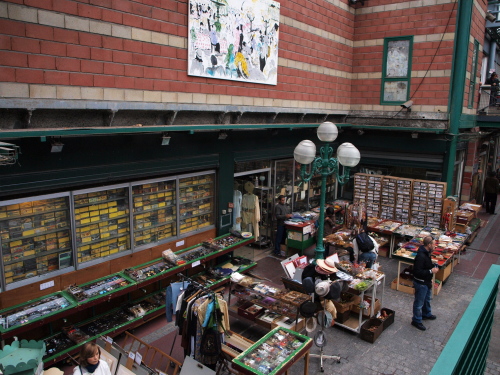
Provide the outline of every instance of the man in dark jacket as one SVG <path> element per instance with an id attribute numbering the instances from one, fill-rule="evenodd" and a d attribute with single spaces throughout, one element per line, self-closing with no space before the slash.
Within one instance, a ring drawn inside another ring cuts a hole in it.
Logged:
<path id="1" fill-rule="evenodd" d="M 422 323 L 423 319 L 433 320 L 437 317 L 432 315 L 430 302 L 433 290 L 433 275 L 438 272 L 438 267 L 432 263 L 430 255 L 434 249 L 435 243 L 432 237 L 428 236 L 423 239 L 423 245 L 419 248 L 415 258 L 413 267 L 415 296 L 413 307 L 413 316 L 411 324 L 420 330 L 425 331 L 426 327 Z"/>
<path id="2" fill-rule="evenodd" d="M 286 232 L 285 227 L 285 220 L 292 217 L 291 210 L 289 206 L 285 204 L 285 198 L 282 194 L 278 198 L 278 202 L 274 208 L 274 215 L 276 219 L 277 225 L 277 230 L 276 234 L 274 255 L 281 255 L 280 245 L 284 242 Z"/>
<path id="3" fill-rule="evenodd" d="M 496 176 L 495 172 L 489 172 L 488 176 L 485 180 L 484 185 L 484 190 L 485 200 L 486 212 L 490 214 L 495 214 L 495 209 L 497 201 L 497 196 L 500 191 L 499 182 Z"/>

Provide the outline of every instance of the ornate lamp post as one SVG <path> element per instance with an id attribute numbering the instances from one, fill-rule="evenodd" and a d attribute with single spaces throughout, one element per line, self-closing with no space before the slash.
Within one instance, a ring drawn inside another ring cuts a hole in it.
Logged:
<path id="1" fill-rule="evenodd" d="M 319 223 L 315 253 L 315 260 L 324 258 L 324 249 L 323 240 L 324 226 L 325 206 L 326 184 L 327 176 L 334 174 L 338 182 L 342 185 L 349 179 L 350 168 L 354 167 L 360 162 L 360 152 L 355 146 L 347 142 L 340 145 L 337 150 L 337 158 L 332 158 L 333 150 L 329 143 L 334 141 L 338 135 L 338 130 L 336 125 L 330 122 L 324 122 L 317 128 L 317 137 L 326 144 L 320 150 L 320 156 L 316 158 L 316 146 L 311 140 L 302 140 L 296 147 L 294 151 L 294 159 L 301 164 L 301 177 L 304 182 L 309 182 L 315 173 L 321 174 L 322 180 L 321 184 L 320 211 Z M 344 165 L 344 173 L 340 176 L 338 164 Z M 312 163 L 311 168 L 307 172 L 307 165 Z"/>

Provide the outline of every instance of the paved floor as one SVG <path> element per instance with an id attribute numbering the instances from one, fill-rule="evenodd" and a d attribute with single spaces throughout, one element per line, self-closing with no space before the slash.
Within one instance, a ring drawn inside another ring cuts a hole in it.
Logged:
<path id="1" fill-rule="evenodd" d="M 500 264 L 500 222 L 499 215 L 491 215 L 481 212 L 478 216 L 485 222 L 473 242 L 462 256 L 460 264 L 456 265 L 454 271 L 443 286 L 439 295 L 434 297 L 432 303 L 433 313 L 439 318 L 434 321 L 426 321 L 427 331 L 422 332 L 410 325 L 412 313 L 413 296 L 402 292 L 390 289 L 390 283 L 396 277 L 398 262 L 393 259 L 380 257 L 379 260 L 386 275 L 383 306 L 396 311 L 394 324 L 384 331 L 374 344 L 362 340 L 352 332 L 334 327 L 327 329 L 328 345 L 324 354 L 340 355 L 342 359 L 340 364 L 330 360 L 324 364 L 325 374 L 356 374 L 360 375 L 389 374 L 428 374 L 456 326 L 489 268 L 493 264 Z M 500 300 L 498 300 L 489 353 L 485 374 L 500 374 Z M 319 359 L 311 359 L 309 372 L 313 374 L 320 372 Z M 302 373 L 303 369 L 300 362 L 289 371 L 294 375 Z M 319 349 L 313 346 L 312 353 L 319 353 Z"/>

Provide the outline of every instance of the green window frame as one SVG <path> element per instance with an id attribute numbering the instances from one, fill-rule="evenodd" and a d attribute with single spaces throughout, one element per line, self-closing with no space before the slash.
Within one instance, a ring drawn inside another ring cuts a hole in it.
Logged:
<path id="1" fill-rule="evenodd" d="M 384 47 L 380 101 L 382 105 L 399 105 L 409 100 L 410 96 L 411 73 L 413 44 L 413 36 L 403 36 L 399 37 L 384 38 Z"/>
<path id="2" fill-rule="evenodd" d="M 475 89 L 477 81 L 477 68 L 478 62 L 479 46 L 479 42 L 475 39 L 474 41 L 474 45 L 472 59 L 472 70 L 471 70 L 469 87 L 468 104 L 467 106 L 469 109 L 473 108 L 474 101 Z"/>

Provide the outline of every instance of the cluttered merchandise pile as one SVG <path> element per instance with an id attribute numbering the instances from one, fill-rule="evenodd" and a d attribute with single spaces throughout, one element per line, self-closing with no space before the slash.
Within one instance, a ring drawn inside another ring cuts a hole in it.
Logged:
<path id="1" fill-rule="evenodd" d="M 385 275 L 377 263 L 375 268 L 367 268 L 365 262 L 353 263 L 346 259 L 340 259 L 336 253 L 324 259 L 318 259 L 314 265 L 304 261 L 305 256 L 294 255 L 282 262 L 288 280 L 284 282 L 290 285 L 294 283 L 296 288 L 312 296 L 311 300 L 302 304 L 300 308 L 300 314 L 306 318 L 305 328 L 308 333 L 316 332 L 316 327 L 338 326 L 359 334 L 360 338 L 373 343 L 379 337 L 383 330 L 390 326 L 394 321 L 395 311 L 382 307 Z"/>

